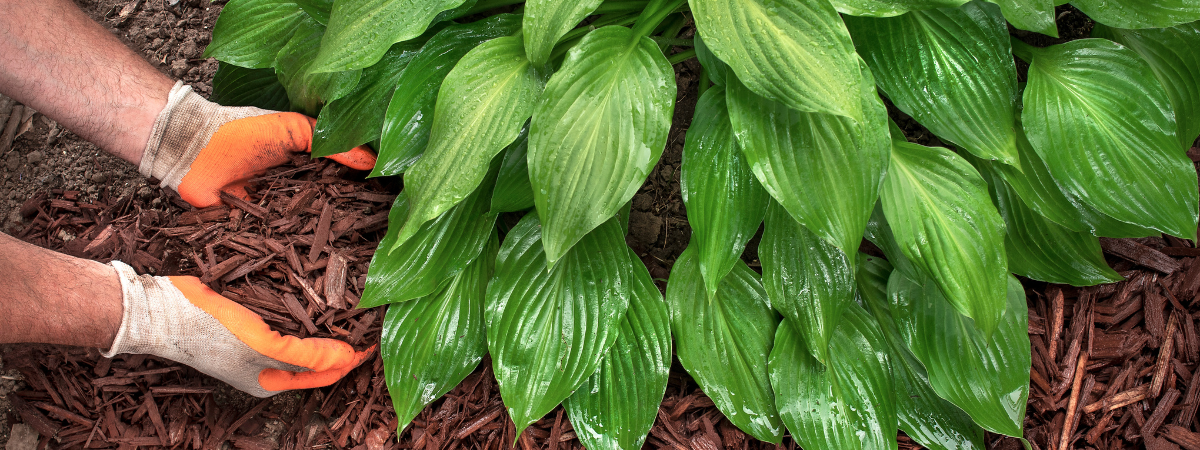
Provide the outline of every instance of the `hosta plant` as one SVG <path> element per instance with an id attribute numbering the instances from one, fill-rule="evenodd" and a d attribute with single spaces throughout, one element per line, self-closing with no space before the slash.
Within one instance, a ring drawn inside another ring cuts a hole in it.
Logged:
<path id="1" fill-rule="evenodd" d="M 504 404 L 518 432 L 562 404 L 584 446 L 595 449 L 640 449 L 662 399 L 673 354 L 732 423 L 758 439 L 779 443 L 787 433 L 805 448 L 895 448 L 898 429 L 930 448 L 983 448 L 983 431 L 1021 437 L 1030 364 L 1025 294 L 1015 276 L 1082 286 L 1119 280 L 1102 256 L 1097 237 L 1197 236 L 1197 180 L 1186 150 L 1200 132 L 1200 2 L 1192 0 L 1076 0 L 1072 5 L 1098 22 L 1093 37 L 1040 48 L 1009 36 L 1009 26 L 1056 37 L 1055 2 L 1040 0 L 229 0 L 206 53 L 220 60 L 213 96 L 225 103 L 298 111 L 317 116 L 313 155 L 326 156 L 368 143 L 380 154 L 372 176 L 402 176 L 403 184 L 368 276 L 360 307 L 388 305 L 382 347 L 388 385 L 401 429 L 423 408 L 464 379 L 489 352 Z M 675 261 L 664 297 L 624 239 L 629 202 L 665 150 L 678 90 L 674 66 L 694 57 L 702 68 L 698 100 L 684 146 L 680 185 L 692 229 L 691 244 Z M 884 98 L 948 146 L 910 144 L 886 110 Z M 762 225 L 759 274 L 742 261 L 743 250 Z M 865 236 L 887 259 L 858 253 Z"/>

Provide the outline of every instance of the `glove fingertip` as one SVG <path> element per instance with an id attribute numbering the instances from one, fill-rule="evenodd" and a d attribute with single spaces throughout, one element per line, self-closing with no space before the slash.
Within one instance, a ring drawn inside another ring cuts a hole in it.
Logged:
<path id="1" fill-rule="evenodd" d="M 357 170 L 370 170 L 375 166 L 377 159 L 373 152 L 364 146 L 359 146 L 349 151 L 329 156 L 329 158 L 347 167 Z"/>

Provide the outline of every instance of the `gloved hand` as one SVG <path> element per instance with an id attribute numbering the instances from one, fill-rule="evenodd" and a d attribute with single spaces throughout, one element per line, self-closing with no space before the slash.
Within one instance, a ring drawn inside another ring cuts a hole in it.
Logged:
<path id="1" fill-rule="evenodd" d="M 310 152 L 315 119 L 296 113 L 270 111 L 252 107 L 225 107 L 206 100 L 179 81 L 170 92 L 167 104 L 156 119 L 139 167 L 140 174 L 161 180 L 161 186 L 176 190 L 184 200 L 196 207 L 207 207 L 220 203 L 219 191 L 224 191 L 244 199 L 248 197 L 245 188 L 247 181 L 273 167 L 287 162 L 291 153 Z M 334 161 L 358 170 L 370 170 L 375 164 L 375 156 L 363 146 L 331 157 Z"/>
<path id="2" fill-rule="evenodd" d="M 350 345 L 337 340 L 318 338 L 299 339 L 274 332 L 256 313 L 214 292 L 194 277 L 158 277 L 136 274 L 132 268 L 118 261 L 109 264 L 116 269 L 122 286 L 124 312 L 121 326 L 111 348 L 102 354 L 106 357 L 127 353 L 154 355 L 185 364 L 257 397 L 267 397 L 286 390 L 327 386 L 337 381 L 368 358 L 375 347 L 357 353 Z"/>

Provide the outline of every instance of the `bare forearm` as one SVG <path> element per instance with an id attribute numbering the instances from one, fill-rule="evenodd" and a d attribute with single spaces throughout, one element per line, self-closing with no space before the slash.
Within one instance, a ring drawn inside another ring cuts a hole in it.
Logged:
<path id="1" fill-rule="evenodd" d="M 0 0 L 0 92 L 34 108 L 107 151 L 135 164 L 139 162 L 155 118 L 164 105 L 173 81 L 126 47 L 103 27 L 90 19 L 69 0 Z"/>
<path id="2" fill-rule="evenodd" d="M 123 308 L 121 288 L 115 270 L 107 265 L 57 253 L 20 241 L 0 232 L 0 273 L 5 275 L 0 281 L 0 310 L 3 314 L 0 324 L 0 343 L 42 343 L 106 348 L 111 345 L 121 324 Z"/>

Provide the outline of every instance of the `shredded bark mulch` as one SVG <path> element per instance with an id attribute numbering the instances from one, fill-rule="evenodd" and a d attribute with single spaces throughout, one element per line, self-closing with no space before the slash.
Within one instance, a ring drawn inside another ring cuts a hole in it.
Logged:
<path id="1" fill-rule="evenodd" d="M 387 226 L 387 212 L 394 198 L 388 187 L 332 163 L 301 158 L 251 182 L 252 203 L 227 197 L 228 206 L 194 210 L 168 192 L 152 199 L 131 194 L 84 202 L 77 191 L 50 190 L 29 199 L 21 210 L 30 223 L 13 236 L 44 247 L 100 261 L 123 260 L 142 273 L 198 276 L 217 291 L 259 313 L 274 328 L 288 334 L 342 339 L 361 349 L 379 342 L 384 308 L 356 309 L 370 259 Z M 460 385 L 425 409 L 399 436 L 378 355 L 331 387 L 282 394 L 266 400 L 251 398 L 192 369 L 166 360 L 134 354 L 105 359 L 94 349 L 42 346 L 9 346 L 3 360 L 21 373 L 28 388 L 7 395 L 15 410 L 8 423 L 26 423 L 41 435 L 40 448 L 435 449 L 511 449 L 573 449 L 582 448 L 561 408 L 528 428 L 519 441 L 504 409 L 487 359 Z M 1168 238 L 1102 240 L 1103 249 L 1126 282 L 1082 288 L 1027 282 L 1033 362 L 1025 435 L 1036 449 L 1137 447 L 1200 450 L 1200 338 L 1196 324 L 1200 316 L 1200 251 L 1191 241 Z M 797 448 L 789 438 L 779 447 L 753 440 L 729 423 L 676 362 L 646 448 L 697 449 L 736 449 Z M 989 448 L 1020 448 L 1017 440 L 988 435 Z M 919 447 L 903 435 L 898 437 L 902 449 Z"/>

